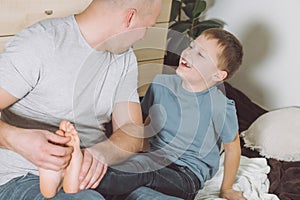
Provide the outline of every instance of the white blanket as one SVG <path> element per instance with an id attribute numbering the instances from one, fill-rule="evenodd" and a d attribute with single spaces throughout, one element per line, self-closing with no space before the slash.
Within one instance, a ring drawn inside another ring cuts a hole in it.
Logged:
<path id="1" fill-rule="evenodd" d="M 270 168 L 267 164 L 267 160 L 264 158 L 248 158 L 242 155 L 239 168 L 235 182 L 233 186 L 234 190 L 242 191 L 245 198 L 249 200 L 280 200 L 277 196 L 273 194 L 268 194 L 269 185 L 269 181 L 266 175 L 270 172 Z M 210 180 L 205 183 L 205 187 L 200 191 L 195 198 L 195 200 L 208 200 L 223 199 L 218 197 L 223 177 L 224 165 L 224 152 L 220 159 L 220 167 L 218 171 L 214 177 Z"/>

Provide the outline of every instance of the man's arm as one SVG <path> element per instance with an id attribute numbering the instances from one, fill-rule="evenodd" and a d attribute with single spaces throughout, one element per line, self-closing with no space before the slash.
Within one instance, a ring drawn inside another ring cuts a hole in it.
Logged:
<path id="1" fill-rule="evenodd" d="M 0 111 L 7 107 L 11 105 L 17 101 L 19 100 L 17 98 L 13 96 L 5 90 L 0 87 Z"/>
<path id="2" fill-rule="evenodd" d="M 236 191 L 232 189 L 233 184 L 235 180 L 237 172 L 239 167 L 241 152 L 239 134 L 237 134 L 235 138 L 232 142 L 224 144 L 225 153 L 224 168 L 224 174 L 223 181 L 221 187 L 220 193 L 220 197 L 225 198 L 229 200 L 244 200 L 242 193 L 243 192 Z"/>
<path id="3" fill-rule="evenodd" d="M 94 146 L 95 149 L 103 154 L 105 160 L 108 165 L 119 163 L 127 159 L 128 157 L 141 150 L 143 145 L 143 128 L 142 117 L 140 105 L 139 103 L 128 102 L 130 103 L 119 103 L 115 105 L 114 111 L 112 115 L 112 119 L 113 133 L 109 139 Z"/>
<path id="4" fill-rule="evenodd" d="M 5 123 L 0 120 L 0 147 L 3 148 L 11 149 L 12 147 L 12 146 L 9 141 L 9 136 L 10 129 L 13 133 L 12 127 Z M 0 112 L 7 107 L 19 100 L 15 97 L 11 95 L 5 90 L 0 87 Z"/>
<path id="5" fill-rule="evenodd" d="M 56 135 L 48 131 L 31 129 L 24 129 L 12 126 L 0 120 L 0 148 L 8 149 L 17 153 L 21 155 L 26 159 L 35 164 L 36 166 L 52 170 L 57 170 L 57 171 L 66 167 L 70 159 L 70 155 L 72 152 L 72 147 L 63 147 L 59 145 L 54 145 L 54 143 L 63 145 L 69 142 L 70 138 L 67 138 Z M 0 111 L 13 104 L 18 101 L 18 99 L 0 87 Z"/>
<path id="6" fill-rule="evenodd" d="M 106 171 L 107 165 L 117 164 L 125 160 L 132 155 L 137 152 L 142 150 L 143 144 L 143 127 L 141 109 L 139 103 L 130 102 L 126 103 L 116 103 L 112 116 L 113 133 L 109 139 L 99 143 L 91 147 L 84 150 L 84 158 L 80 176 L 81 182 L 80 189 L 96 188 L 99 183 L 104 175 Z"/>
<path id="7" fill-rule="evenodd" d="M 149 150 L 150 149 L 149 140 L 149 139 L 153 137 L 153 132 L 149 132 L 152 131 L 151 126 L 150 128 L 151 119 L 149 115 L 148 115 L 145 120 L 144 123 L 144 134 L 143 147 L 143 151 Z"/>

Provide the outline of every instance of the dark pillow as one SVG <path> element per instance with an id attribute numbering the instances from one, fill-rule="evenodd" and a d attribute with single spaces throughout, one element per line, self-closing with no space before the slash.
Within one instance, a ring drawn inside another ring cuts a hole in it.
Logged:
<path id="1" fill-rule="evenodd" d="M 255 103 L 241 91 L 234 87 L 230 84 L 228 82 L 224 82 L 224 84 L 218 87 L 225 93 L 225 94 L 228 98 L 234 100 L 236 105 L 238 120 L 239 127 L 239 131 L 240 133 L 248 129 L 249 127 L 258 117 L 267 112 L 268 111 L 264 109 Z M 261 157 L 257 151 L 244 147 L 244 140 L 240 138 L 241 147 L 242 151 L 242 155 L 249 157 Z M 221 88 L 223 87 L 224 89 Z"/>
<path id="2" fill-rule="evenodd" d="M 225 82 L 224 83 L 226 95 L 229 99 L 231 99 L 235 101 L 237 111 L 239 126 L 239 131 L 241 132 L 248 129 L 249 127 L 258 117 L 267 112 L 268 111 L 264 109 L 250 100 L 244 93 L 230 85 L 229 83 Z"/>

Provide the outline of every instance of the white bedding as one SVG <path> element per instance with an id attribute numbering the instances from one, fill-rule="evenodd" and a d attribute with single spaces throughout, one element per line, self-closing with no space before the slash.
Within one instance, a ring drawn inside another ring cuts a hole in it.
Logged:
<path id="1" fill-rule="evenodd" d="M 233 187 L 235 190 L 242 191 L 245 198 L 249 200 L 280 200 L 277 196 L 273 194 L 268 194 L 269 185 L 269 181 L 267 175 L 271 169 L 267 164 L 267 160 L 264 158 L 249 158 L 242 156 L 241 158 L 239 170 Z M 219 170 L 215 176 L 211 180 L 207 181 L 204 188 L 199 192 L 195 198 L 195 200 L 208 200 L 223 199 L 218 197 L 223 175 L 224 166 L 223 165 L 224 157 L 224 153 L 222 153 L 220 161 L 220 166 Z"/>

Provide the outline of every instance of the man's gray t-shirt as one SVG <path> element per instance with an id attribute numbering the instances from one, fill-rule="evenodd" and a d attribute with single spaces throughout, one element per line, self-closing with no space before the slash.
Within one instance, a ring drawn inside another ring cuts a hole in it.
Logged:
<path id="1" fill-rule="evenodd" d="M 1 112 L 1 119 L 9 124 L 19 127 L 26 128 L 45 129 L 54 132 L 58 129 L 59 122 L 63 119 L 73 122 L 79 133 L 82 147 L 88 147 L 105 139 L 105 129 L 104 124 L 110 121 L 115 103 L 122 102 L 139 102 L 137 91 L 137 61 L 132 49 L 122 54 L 118 55 L 102 51 L 97 51 L 89 46 L 83 37 L 73 15 L 65 18 L 44 20 L 22 31 L 9 41 L 0 57 L 0 87 L 21 100 Z M 0 149 L 0 185 L 15 177 L 31 173 L 37 174 L 37 168 L 19 155 L 6 149 Z"/>

